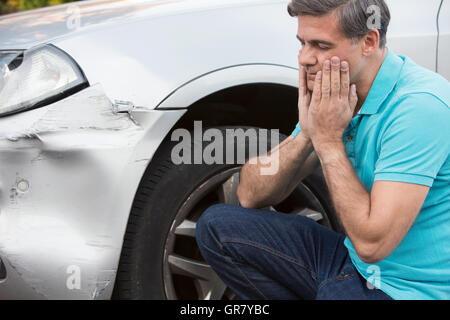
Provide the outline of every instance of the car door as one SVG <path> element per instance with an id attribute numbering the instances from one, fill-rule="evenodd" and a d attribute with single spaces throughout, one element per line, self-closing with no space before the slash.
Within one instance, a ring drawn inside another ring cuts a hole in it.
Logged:
<path id="1" fill-rule="evenodd" d="M 391 20 L 387 35 L 387 46 L 397 54 L 408 56 L 417 63 L 431 70 L 436 71 L 436 53 L 438 40 L 437 21 L 438 11 L 442 0 L 387 0 L 386 2 L 390 8 L 391 16 Z M 449 21 L 445 23 L 449 26 Z M 449 48 L 447 43 L 447 53 Z"/>
<path id="2" fill-rule="evenodd" d="M 448 80 L 450 81 L 450 25 L 450 0 L 442 0 L 442 4 L 440 10 L 438 19 L 439 23 L 439 35 L 438 50 L 437 71 Z"/>

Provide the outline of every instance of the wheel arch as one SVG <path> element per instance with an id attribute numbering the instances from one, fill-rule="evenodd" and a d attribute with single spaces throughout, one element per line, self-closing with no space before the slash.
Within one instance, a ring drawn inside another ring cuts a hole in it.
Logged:
<path id="1" fill-rule="evenodd" d="M 220 69 L 204 74 L 185 83 L 174 90 L 157 106 L 156 110 L 169 110 L 186 109 L 187 111 L 173 128 L 188 127 L 196 120 L 203 122 L 203 126 L 218 125 L 251 125 L 269 129 L 277 128 L 286 135 L 290 134 L 298 121 L 298 70 L 287 66 L 270 64 L 245 64 Z"/>

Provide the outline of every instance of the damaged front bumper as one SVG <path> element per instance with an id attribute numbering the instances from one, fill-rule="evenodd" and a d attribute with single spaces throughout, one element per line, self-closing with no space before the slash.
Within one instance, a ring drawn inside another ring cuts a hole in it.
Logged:
<path id="1" fill-rule="evenodd" d="M 142 108 L 128 112 L 117 112 L 99 85 L 94 85 L 70 97 L 47 106 L 0 119 L 0 258 L 4 266 L 2 273 L 0 265 L 0 299 L 109 299 L 111 295 L 130 209 L 140 180 L 154 153 L 162 141 L 185 110 L 163 111 Z"/>

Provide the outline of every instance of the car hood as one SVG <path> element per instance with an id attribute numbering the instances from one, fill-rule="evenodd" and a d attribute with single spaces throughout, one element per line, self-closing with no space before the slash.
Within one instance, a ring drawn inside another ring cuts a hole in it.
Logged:
<path id="1" fill-rule="evenodd" d="M 79 12 L 71 10 L 78 7 L 62 6 L 7 16 L 0 19 L 0 43 L 4 49 L 27 49 L 40 43 L 52 44 L 64 51 L 74 59 L 83 71 L 90 84 L 100 84 L 109 99 L 131 102 L 138 107 L 155 108 L 175 92 L 198 98 L 199 93 L 189 92 L 191 81 L 216 73 L 220 73 L 214 81 L 207 80 L 200 85 L 205 95 L 230 86 L 265 81 L 292 85 L 297 64 L 298 42 L 292 34 L 297 28 L 297 20 L 289 17 L 286 11 L 287 0 L 218 0 L 138 1 L 80 1 Z M 240 68 L 247 65 L 256 65 L 263 69 L 262 74 L 252 70 L 249 75 Z M 177 107 L 186 107 L 184 98 L 176 102 Z M 79 27 L 75 18 L 67 18 L 73 14 L 80 16 Z M 272 74 L 280 73 L 284 74 L 274 82 Z M 277 66 L 267 71 L 267 65 Z M 287 68 L 289 76 L 283 73 Z"/>
<path id="2" fill-rule="evenodd" d="M 181 5 L 185 7 L 184 3 L 197 2 L 186 0 L 107 0 L 93 0 L 76 2 L 13 14 L 5 15 L 0 17 L 0 49 L 27 49 L 35 45 L 48 42 L 52 39 L 67 36 L 105 25 L 123 23 L 134 19 L 143 18 L 147 18 L 156 14 L 163 14 L 171 11 L 168 7 Z"/>

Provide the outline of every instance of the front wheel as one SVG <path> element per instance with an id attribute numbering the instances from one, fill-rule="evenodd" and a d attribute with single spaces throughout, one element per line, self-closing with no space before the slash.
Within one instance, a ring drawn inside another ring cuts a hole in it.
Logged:
<path id="1" fill-rule="evenodd" d="M 196 223 L 204 211 L 211 205 L 220 203 L 239 204 L 236 194 L 242 164 L 185 164 L 175 165 L 171 158 L 176 142 L 166 141 L 158 152 L 142 179 L 132 207 L 123 245 L 113 297 L 121 299 L 186 299 L 190 300 L 219 299 L 234 299 L 234 294 L 225 285 L 201 256 L 195 240 Z M 327 227 L 339 230 L 324 180 L 319 169 L 304 179 L 284 201 L 269 208 L 276 211 L 306 216 Z M 226 127 L 220 127 L 219 130 L 225 135 Z M 192 148 L 200 141 L 192 141 Z M 282 141 L 287 137 L 281 136 Z"/>

